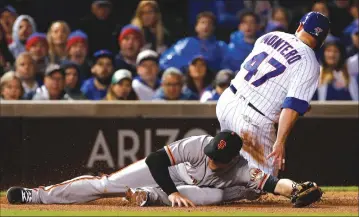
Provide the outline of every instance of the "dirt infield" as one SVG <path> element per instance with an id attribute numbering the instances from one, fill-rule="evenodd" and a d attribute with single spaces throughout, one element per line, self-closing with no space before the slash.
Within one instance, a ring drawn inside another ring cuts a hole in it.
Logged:
<path id="1" fill-rule="evenodd" d="M 211 206 L 191 208 L 180 208 L 158 207 L 146 207 L 140 208 L 129 205 L 123 198 L 112 198 L 102 199 L 85 204 L 69 205 L 11 205 L 7 203 L 6 197 L 1 197 L 1 210 L 21 210 L 25 211 L 29 210 L 54 211 L 97 211 L 136 212 L 167 212 L 180 211 L 188 212 L 188 216 L 192 212 L 209 212 L 222 213 L 247 212 L 264 213 L 270 215 L 278 215 L 288 213 L 303 215 L 329 215 L 358 215 L 358 192 L 328 192 L 324 194 L 322 201 L 315 204 L 310 207 L 297 209 L 292 207 L 287 198 L 281 197 L 276 197 L 272 195 L 265 195 L 255 201 L 243 201 L 215 206 Z"/>

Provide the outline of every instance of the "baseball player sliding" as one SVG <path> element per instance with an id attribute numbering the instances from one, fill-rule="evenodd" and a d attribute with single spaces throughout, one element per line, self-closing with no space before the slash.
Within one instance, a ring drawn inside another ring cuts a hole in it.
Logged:
<path id="1" fill-rule="evenodd" d="M 25 203 L 42 204 L 66 203 L 80 203 L 90 201 L 109 196 L 125 196 L 130 202 L 141 206 L 162 204 L 176 206 L 184 206 L 209 205 L 223 202 L 248 198 L 242 188 L 254 189 L 288 197 L 296 207 L 306 206 L 319 200 L 323 193 L 314 182 L 309 182 L 298 184 L 288 179 L 279 179 L 256 168 L 249 166 L 247 162 L 239 153 L 243 143 L 241 138 L 235 133 L 231 131 L 224 131 L 219 133 L 214 137 L 207 135 L 189 137 L 172 143 L 152 153 L 146 158 L 110 175 L 99 176 L 82 176 L 54 185 L 29 189 L 30 188 L 14 187 L 10 188 L 7 193 L 7 198 L 10 204 Z"/>
<path id="2" fill-rule="evenodd" d="M 252 51 L 244 61 L 236 76 L 232 81 L 230 87 L 226 89 L 217 102 L 216 113 L 222 130 L 228 129 L 238 133 L 244 140 L 245 145 L 241 151 L 244 157 L 248 160 L 250 165 L 257 167 L 266 173 L 277 176 L 279 170 L 284 169 L 285 159 L 285 144 L 288 136 L 298 117 L 308 111 L 310 102 L 317 87 L 319 76 L 319 66 L 314 52 L 321 47 L 329 31 L 330 20 L 319 12 L 310 12 L 301 19 L 295 35 L 279 32 L 271 32 L 260 37 L 256 42 Z M 275 124 L 279 125 L 276 133 Z"/>

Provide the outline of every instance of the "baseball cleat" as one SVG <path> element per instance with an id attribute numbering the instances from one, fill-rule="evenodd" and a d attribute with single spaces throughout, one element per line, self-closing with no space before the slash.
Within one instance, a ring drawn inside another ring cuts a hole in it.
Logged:
<path id="1" fill-rule="evenodd" d="M 7 199 L 10 204 L 22 204 L 31 203 L 32 201 L 32 190 L 27 188 L 17 187 L 12 187 L 8 189 L 7 194 Z"/>
<path id="2" fill-rule="evenodd" d="M 132 190 L 133 189 L 128 189 L 127 193 L 126 191 L 126 196 L 125 198 L 129 201 L 131 205 L 134 205 L 142 207 L 148 205 L 149 196 L 149 192 L 146 191 L 142 189 L 138 189 Z"/>

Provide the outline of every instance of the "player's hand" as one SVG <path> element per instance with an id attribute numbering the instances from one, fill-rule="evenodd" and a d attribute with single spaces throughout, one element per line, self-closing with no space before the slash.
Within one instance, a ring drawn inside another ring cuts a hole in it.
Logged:
<path id="1" fill-rule="evenodd" d="M 168 198 L 171 202 L 172 203 L 172 207 L 175 207 L 176 205 L 177 204 L 180 208 L 182 205 L 182 204 L 187 207 L 192 206 L 190 207 L 195 207 L 194 203 L 190 200 L 182 195 L 178 192 L 175 192 L 171 194 L 168 197 Z"/>
<path id="2" fill-rule="evenodd" d="M 274 146 L 273 144 L 273 149 L 271 153 L 267 156 L 267 159 L 274 157 L 274 166 L 278 166 L 276 167 L 280 169 L 278 170 L 284 170 L 285 164 L 285 147 L 283 143 L 275 142 Z"/>

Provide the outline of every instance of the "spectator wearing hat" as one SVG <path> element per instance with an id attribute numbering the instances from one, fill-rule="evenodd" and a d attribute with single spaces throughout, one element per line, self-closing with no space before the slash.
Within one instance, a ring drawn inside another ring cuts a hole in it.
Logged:
<path id="1" fill-rule="evenodd" d="M 188 37 L 180 40 L 176 43 L 170 48 L 162 54 L 160 61 L 161 70 L 164 70 L 170 67 L 174 67 L 178 68 L 182 70 L 188 66 L 188 62 L 194 57 L 200 55 L 204 56 L 207 60 L 209 69 L 213 71 L 217 71 L 221 68 L 220 65 L 223 60 L 223 57 L 227 51 L 227 44 L 222 41 L 217 41 L 213 33 L 214 33 L 216 18 L 212 12 L 202 12 L 197 15 L 197 22 L 195 28 L 197 35 L 196 37 Z"/>
<path id="2" fill-rule="evenodd" d="M 220 70 L 217 74 L 214 83 L 211 87 L 207 88 L 203 94 L 200 100 L 200 102 L 214 101 L 217 101 L 226 88 L 228 88 L 232 79 L 234 78 L 234 73 L 232 70 L 228 69 L 222 69 L 224 70 Z"/>
<path id="3" fill-rule="evenodd" d="M 26 52 L 24 52 L 20 54 L 16 60 L 15 65 L 15 72 L 17 76 L 21 81 L 21 82 L 24 92 L 23 98 L 26 99 L 31 100 L 36 92 L 37 89 L 40 85 L 36 78 L 35 63 L 30 53 Z"/>
<path id="4" fill-rule="evenodd" d="M 230 43 L 228 46 L 228 51 L 224 58 L 222 64 L 222 68 L 226 68 L 235 71 L 239 70 L 242 63 L 252 50 L 258 35 L 257 34 L 259 27 L 260 21 L 258 16 L 253 11 L 245 9 L 239 13 L 239 20 L 238 31 L 231 34 L 230 39 Z"/>
<path id="5" fill-rule="evenodd" d="M 46 68 L 49 63 L 48 52 L 48 45 L 46 37 L 46 34 L 36 32 L 29 36 L 29 37 L 26 42 L 26 49 L 31 55 L 35 62 L 35 69 L 37 73 L 43 75 L 45 72 Z"/>
<path id="6" fill-rule="evenodd" d="M 136 76 L 137 75 L 136 71 L 136 60 L 139 53 L 143 45 L 144 40 L 142 32 L 138 27 L 130 24 L 123 27 L 118 37 L 118 44 L 120 48 L 119 52 L 116 56 L 115 59 L 115 63 L 116 69 L 125 69 L 129 70 L 132 74 L 132 76 Z"/>
<path id="7" fill-rule="evenodd" d="M 20 79 L 16 76 L 15 72 L 11 71 L 9 71 L 2 76 L 0 80 L 0 100 L 18 100 L 22 99 L 23 94 L 23 90 Z"/>
<path id="8" fill-rule="evenodd" d="M 5 33 L 4 37 L 6 42 L 6 44 L 11 44 L 13 40 L 12 39 L 12 31 L 14 23 L 18 15 L 16 9 L 10 5 L 8 5 L 3 8 L 4 9 L 0 9 L 0 24 L 3 28 Z"/>
<path id="9" fill-rule="evenodd" d="M 110 87 L 109 87 L 106 95 L 105 100 L 136 100 L 138 99 L 135 93 L 132 89 L 132 75 L 130 71 L 125 69 L 121 69 L 116 71 L 112 77 Z"/>
<path id="10" fill-rule="evenodd" d="M 112 5 L 111 1 L 107 0 L 93 0 L 91 6 L 91 14 L 81 19 L 79 26 L 79 29 L 83 30 L 87 34 L 89 38 L 89 53 L 92 54 L 97 51 L 101 49 L 106 49 L 112 51 L 113 47 L 113 43 L 112 34 L 115 29 L 115 23 L 111 15 L 112 9 Z"/>
<path id="11" fill-rule="evenodd" d="M 68 60 L 75 63 L 79 65 L 80 69 L 80 79 L 81 81 L 86 79 L 90 77 L 91 75 L 91 71 L 90 62 L 87 58 L 88 52 L 88 38 L 86 34 L 83 31 L 79 30 L 74 30 L 69 36 L 67 40 L 66 47 L 67 52 Z"/>
<path id="12" fill-rule="evenodd" d="M 198 99 L 192 92 L 185 88 L 184 87 L 184 76 L 182 72 L 178 69 L 174 67 L 170 67 L 163 72 L 161 83 L 161 88 L 158 89 L 155 94 L 153 98 L 155 100 L 196 100 Z"/>
<path id="13" fill-rule="evenodd" d="M 201 97 L 206 88 L 211 84 L 213 78 L 213 74 L 208 70 L 207 64 L 207 60 L 202 56 L 195 56 L 189 63 L 188 69 L 186 75 L 185 83 L 185 87 L 189 89 L 196 97 L 198 101 Z"/>
<path id="14" fill-rule="evenodd" d="M 86 98 L 80 89 L 80 70 L 79 66 L 75 63 L 66 60 L 62 62 L 61 67 L 64 71 L 65 77 L 65 91 L 70 97 L 71 98 L 75 100 L 82 100 L 86 99 Z"/>
<path id="15" fill-rule="evenodd" d="M 9 49 L 15 58 L 21 53 L 25 51 L 25 44 L 28 38 L 32 33 L 36 32 L 36 25 L 33 19 L 33 18 L 28 15 L 20 15 L 15 21 L 14 26 L 13 24 L 12 36 L 13 42 L 9 45 Z"/>
<path id="16" fill-rule="evenodd" d="M 103 99 L 106 95 L 109 84 L 110 85 L 113 72 L 114 68 L 113 63 L 113 53 L 108 50 L 100 50 L 95 52 L 93 56 L 94 56 L 94 63 L 91 69 L 93 76 L 84 82 L 81 88 L 82 93 L 86 96 L 87 99 L 94 100 L 99 100 Z"/>
<path id="17" fill-rule="evenodd" d="M 136 63 L 137 67 L 137 72 L 138 76 L 135 77 L 132 83 L 133 88 L 140 100 L 152 100 L 153 96 L 160 85 L 160 80 L 158 79 L 159 69 L 159 63 L 158 65 L 159 58 L 158 54 L 154 51 L 150 50 L 143 50 L 137 57 Z"/>
<path id="18" fill-rule="evenodd" d="M 37 89 L 35 94 L 33 98 L 33 100 L 69 100 L 71 99 L 65 91 L 64 92 L 65 75 L 63 70 L 59 65 L 55 64 L 49 64 L 45 72 L 44 85 Z"/>

